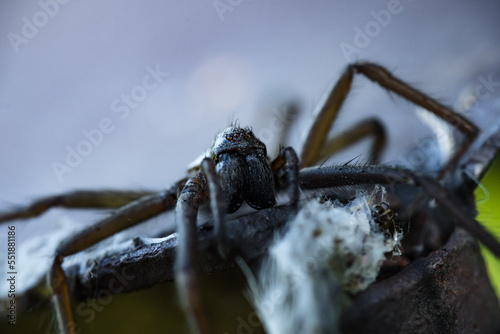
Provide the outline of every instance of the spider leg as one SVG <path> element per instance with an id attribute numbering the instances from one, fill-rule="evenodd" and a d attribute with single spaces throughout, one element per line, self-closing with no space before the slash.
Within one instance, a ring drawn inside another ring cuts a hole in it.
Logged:
<path id="1" fill-rule="evenodd" d="M 207 182 L 203 172 L 198 172 L 195 177 L 189 179 L 179 195 L 175 210 L 178 235 L 178 242 L 175 267 L 175 280 L 180 302 L 193 333 L 210 333 L 210 328 L 202 303 L 201 296 L 197 282 L 195 265 L 197 257 L 197 252 L 196 243 L 197 239 L 196 234 L 197 229 L 196 226 L 198 210 L 200 205 L 204 200 L 204 194 L 207 187 Z"/>
<path id="2" fill-rule="evenodd" d="M 301 167 L 307 167 L 312 165 L 320 153 L 332 124 L 336 118 L 341 107 L 346 97 L 350 90 L 354 74 L 362 74 L 383 87 L 420 106 L 426 109 L 450 124 L 454 126 L 465 135 L 464 141 L 460 147 L 441 170 L 438 177 L 440 179 L 454 166 L 467 150 L 477 136 L 478 132 L 478 128 L 466 119 L 427 95 L 412 87 L 406 83 L 395 77 L 386 69 L 378 65 L 371 63 L 355 63 L 348 66 L 343 73 L 328 96 L 324 104 L 319 111 L 304 143 L 301 155 Z"/>
<path id="3" fill-rule="evenodd" d="M 210 194 L 210 206 L 214 222 L 214 232 L 218 241 L 218 249 L 220 254 L 225 257 L 230 255 L 231 246 L 227 237 L 227 233 L 225 231 L 225 220 L 224 216 L 225 210 L 225 204 L 217 174 L 215 168 L 215 164 L 213 160 L 205 157 L 200 166 L 206 177 Z"/>
<path id="4" fill-rule="evenodd" d="M 403 183 L 413 183 L 412 174 L 409 170 L 397 167 L 381 166 L 362 166 L 341 165 L 337 166 L 310 167 L 301 169 L 299 173 L 300 188 L 306 190 L 312 190 L 316 189 L 364 184 L 374 184 L 391 185 Z"/>
<path id="5" fill-rule="evenodd" d="M 175 189 L 145 196 L 122 207 L 116 210 L 109 216 L 91 225 L 67 239 L 57 247 L 57 255 L 67 256 L 81 251 L 108 237 L 113 235 L 127 228 L 131 227 L 147 220 L 173 208 L 176 202 Z"/>
<path id="6" fill-rule="evenodd" d="M 76 333 L 77 326 L 74 322 L 70 304 L 69 289 L 61 265 L 64 257 L 77 253 L 114 234 L 120 231 L 144 221 L 157 215 L 174 207 L 176 201 L 175 188 L 170 190 L 152 195 L 145 196 L 124 206 L 116 211 L 110 216 L 86 228 L 67 239 L 57 247 L 55 259 L 48 273 L 47 280 L 50 287 L 53 293 L 53 300 L 58 322 L 60 332 L 67 334 L 71 334 Z"/>
<path id="7" fill-rule="evenodd" d="M 56 256 L 47 275 L 47 283 L 52 291 L 52 302 L 55 310 L 59 331 L 60 333 L 69 334 L 76 334 L 79 326 L 75 323 L 71 308 L 71 304 L 69 290 L 68 286 L 62 266 L 62 262 L 63 258 L 60 256 Z"/>
<path id="8" fill-rule="evenodd" d="M 278 180 L 278 186 L 280 178 L 278 172 L 284 168 L 286 168 L 285 173 L 287 178 L 286 183 L 288 187 L 289 196 L 291 208 L 290 215 L 294 216 L 297 211 L 299 196 L 299 168 L 298 170 L 299 162 L 298 157 L 295 151 L 292 147 L 283 147 L 280 151 L 278 155 L 271 163 L 271 167 L 275 175 L 275 180 Z"/>
<path id="9" fill-rule="evenodd" d="M 104 190 L 94 191 L 80 190 L 53 196 L 46 197 L 38 199 L 28 206 L 15 209 L 9 212 L 0 213 L 0 223 L 13 220 L 33 218 L 42 214 L 53 207 L 78 208 L 78 209 L 93 208 L 100 208 L 105 209 L 118 208 L 138 199 L 148 195 L 154 194 L 154 192 L 142 191 L 124 191 Z"/>
<path id="10" fill-rule="evenodd" d="M 446 188 L 431 178 L 425 176 L 421 176 L 403 168 L 383 166 L 331 166 L 318 168 L 316 167 L 305 168 L 301 170 L 299 175 L 300 181 L 300 185 L 302 189 L 315 189 L 339 186 L 366 184 L 378 184 L 393 185 L 401 183 L 413 184 L 421 187 L 428 198 L 434 198 L 455 220 L 458 224 L 487 247 L 500 259 L 500 243 L 488 233 L 474 218 L 474 217 L 463 209 L 463 205 L 452 196 Z"/>
<path id="11" fill-rule="evenodd" d="M 428 177 L 414 176 L 414 177 L 417 182 L 429 196 L 433 197 L 440 206 L 447 210 L 448 213 L 455 218 L 458 224 L 474 237 L 486 246 L 496 257 L 500 259 L 500 245 L 498 241 L 482 227 L 480 223 L 464 209 L 462 205 L 455 200 L 444 187 L 434 180 Z"/>
<path id="12" fill-rule="evenodd" d="M 367 119 L 346 130 L 341 134 L 327 140 L 323 146 L 315 160 L 311 163 L 313 165 L 325 160 L 336 152 L 340 151 L 369 136 L 373 136 L 373 142 L 368 163 L 373 164 L 379 161 L 382 151 L 386 144 L 386 132 L 380 121 L 376 119 Z"/>

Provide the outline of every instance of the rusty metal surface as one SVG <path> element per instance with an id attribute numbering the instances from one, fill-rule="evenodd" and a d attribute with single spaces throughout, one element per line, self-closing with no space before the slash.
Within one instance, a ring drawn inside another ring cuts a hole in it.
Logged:
<path id="1" fill-rule="evenodd" d="M 489 280 L 477 242 L 461 229 L 456 229 L 444 247 L 414 261 L 397 274 L 373 284 L 365 291 L 355 297 L 353 303 L 342 317 L 342 333 L 500 333 L 500 306 Z"/>

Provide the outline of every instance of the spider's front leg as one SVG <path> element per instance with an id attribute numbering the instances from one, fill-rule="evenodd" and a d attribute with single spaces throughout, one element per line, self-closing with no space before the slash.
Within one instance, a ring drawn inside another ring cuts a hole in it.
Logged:
<path id="1" fill-rule="evenodd" d="M 145 196 L 124 206 L 117 210 L 110 216 L 84 229 L 67 239 L 57 247 L 55 257 L 47 276 L 48 285 L 52 289 L 54 306 L 58 324 L 59 332 L 66 334 L 72 334 L 76 333 L 78 327 L 74 321 L 71 309 L 70 295 L 68 286 L 62 266 L 63 259 L 67 256 L 77 253 L 116 233 L 160 214 L 173 208 L 176 198 L 172 188 L 171 190 L 151 195 Z"/>
<path id="2" fill-rule="evenodd" d="M 201 163 L 201 171 L 187 181 L 178 198 L 176 206 L 176 221 L 178 236 L 178 242 L 175 267 L 175 278 L 180 302 L 188 320 L 192 333 L 206 334 L 211 332 L 209 324 L 202 301 L 196 277 L 197 243 L 197 217 L 199 208 L 206 200 L 207 189 L 210 194 L 210 205 L 214 220 L 215 233 L 219 238 L 220 250 L 224 249 L 224 202 L 213 160 L 206 158 Z"/>

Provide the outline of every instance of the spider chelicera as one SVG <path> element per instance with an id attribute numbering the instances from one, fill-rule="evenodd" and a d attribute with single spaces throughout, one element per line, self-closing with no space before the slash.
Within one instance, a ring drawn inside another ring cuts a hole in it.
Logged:
<path id="1" fill-rule="evenodd" d="M 229 127 L 217 135 L 211 149 L 211 155 L 203 160 L 198 168 L 191 170 L 189 177 L 181 180 L 169 189 L 158 193 L 133 191 L 79 191 L 43 198 L 26 207 L 0 214 L 0 222 L 31 218 L 41 214 L 52 207 L 79 208 L 101 208 L 116 209 L 113 214 L 64 241 L 58 248 L 48 275 L 48 283 L 51 288 L 60 331 L 64 333 L 75 333 L 77 325 L 73 321 L 68 288 L 61 265 L 64 257 L 77 253 L 118 232 L 174 208 L 178 235 L 178 248 L 176 253 L 175 276 L 180 301 L 194 333 L 210 333 L 210 325 L 205 315 L 196 281 L 196 222 L 199 208 L 208 203 L 213 216 L 215 234 L 218 240 L 218 251 L 229 260 L 232 256 L 232 246 L 225 233 L 225 214 L 237 211 L 244 201 L 257 210 L 273 207 L 276 203 L 276 194 L 287 188 L 292 215 L 298 210 L 300 191 L 305 190 L 365 184 L 377 184 L 386 185 L 407 184 L 420 187 L 427 199 L 434 198 L 438 204 L 444 207 L 454 219 L 500 257 L 500 245 L 474 221 L 473 215 L 461 208 L 459 203 L 439 183 L 455 170 L 458 163 L 476 138 L 479 130 L 465 118 L 395 77 L 383 67 L 372 63 L 355 63 L 347 67 L 319 110 L 305 141 L 299 158 L 291 147 L 283 147 L 273 161 L 269 162 L 265 145 L 252 133 L 251 129 L 234 126 Z M 465 135 L 462 143 L 446 164 L 437 171 L 436 179 L 401 168 L 386 166 L 346 166 L 312 167 L 333 152 L 351 144 L 361 137 L 373 134 L 376 138 L 372 156 L 376 157 L 384 141 L 384 133 L 377 121 L 370 121 L 327 142 L 327 135 L 348 93 L 355 74 L 361 74 L 390 91 L 426 109 L 455 127 Z M 384 212 L 390 208 L 381 206 Z"/>

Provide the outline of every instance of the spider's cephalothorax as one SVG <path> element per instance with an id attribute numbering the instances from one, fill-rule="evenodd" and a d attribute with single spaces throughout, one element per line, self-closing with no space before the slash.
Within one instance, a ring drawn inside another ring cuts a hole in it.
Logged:
<path id="1" fill-rule="evenodd" d="M 219 133 L 216 137 L 212 146 L 212 157 L 216 165 L 216 172 L 218 174 L 227 212 L 232 213 L 236 211 L 242 204 L 244 200 L 252 207 L 256 209 L 261 209 L 274 206 L 276 202 L 275 196 L 273 172 L 267 158 L 267 153 L 265 144 L 255 137 L 250 128 L 243 128 L 231 126 Z"/>

